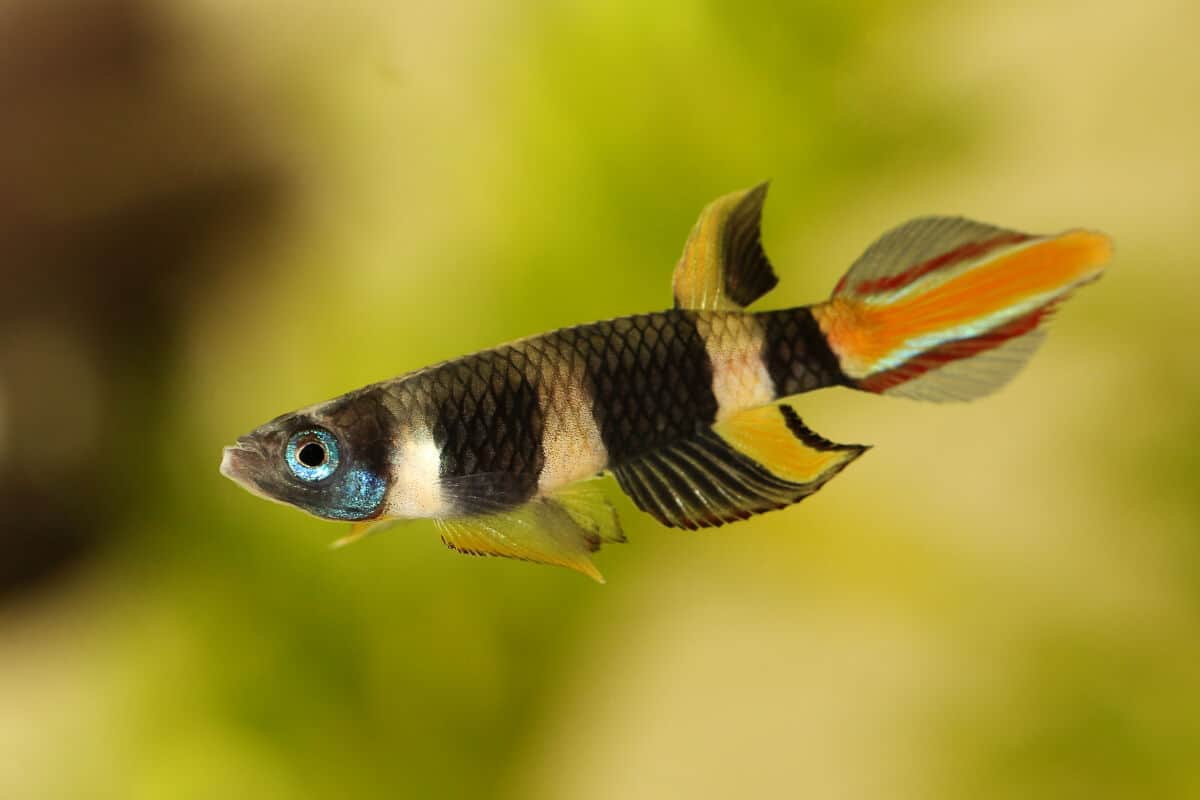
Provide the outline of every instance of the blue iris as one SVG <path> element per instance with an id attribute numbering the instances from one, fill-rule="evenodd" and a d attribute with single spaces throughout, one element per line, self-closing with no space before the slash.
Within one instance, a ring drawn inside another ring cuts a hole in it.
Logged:
<path id="1" fill-rule="evenodd" d="M 321 429 L 312 429 L 298 432 L 291 437 L 286 446 L 285 457 L 288 466 L 295 476 L 305 481 L 314 482 L 330 477 L 337 468 L 339 461 L 339 451 L 336 439 L 328 431 Z"/>

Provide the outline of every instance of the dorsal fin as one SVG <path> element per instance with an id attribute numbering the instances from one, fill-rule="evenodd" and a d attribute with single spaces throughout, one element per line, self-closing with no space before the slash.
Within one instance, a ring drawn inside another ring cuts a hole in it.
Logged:
<path id="1" fill-rule="evenodd" d="M 769 184 L 763 183 L 751 189 L 732 193 L 719 198 L 705 207 L 690 234 L 673 275 L 674 307 L 701 310 L 735 310 L 746 307 L 769 291 L 778 283 L 778 279 L 762 247 L 760 227 L 762 210 Z"/>
<path id="2" fill-rule="evenodd" d="M 789 402 L 747 410 L 664 449 L 654 451 L 613 470 L 620 486 L 639 508 L 651 514 L 664 525 L 692 529 L 717 526 L 793 504 L 812 494 L 868 448 L 861 445 L 836 445 L 806 428 Z"/>

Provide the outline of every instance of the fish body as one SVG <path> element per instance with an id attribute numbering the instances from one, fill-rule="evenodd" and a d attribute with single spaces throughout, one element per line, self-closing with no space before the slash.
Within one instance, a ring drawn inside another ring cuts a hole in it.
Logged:
<path id="1" fill-rule="evenodd" d="M 930 400 L 970 400 L 1006 383 L 1039 343 L 1048 314 L 1075 288 L 1098 277 L 1111 248 L 1103 235 L 1077 230 L 1053 237 L 1033 236 L 956 218 L 923 218 L 886 234 L 855 263 L 827 302 L 760 313 L 745 308 L 778 282 L 758 234 L 766 185 L 720 198 L 702 212 L 674 273 L 675 309 L 560 329 L 429 367 L 278 418 L 226 448 L 221 471 L 255 493 L 325 518 L 356 522 L 354 538 L 381 521 L 418 518 L 438 519 L 446 546 L 467 554 L 503 556 L 570 567 L 600 579 L 589 555 L 605 543 L 625 540 L 611 507 L 586 479 L 609 471 L 637 506 L 672 528 L 709 528 L 789 505 L 810 495 L 868 448 L 830 442 L 806 428 L 789 397 L 834 385 Z"/>

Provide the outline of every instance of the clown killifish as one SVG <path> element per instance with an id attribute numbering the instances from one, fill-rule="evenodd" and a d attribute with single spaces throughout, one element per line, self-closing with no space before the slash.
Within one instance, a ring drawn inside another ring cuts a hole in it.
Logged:
<path id="1" fill-rule="evenodd" d="M 673 273 L 673 309 L 566 328 L 428 367 L 277 418 L 225 449 L 220 471 L 252 492 L 327 519 L 353 521 L 351 541 L 386 520 L 422 518 L 436 519 L 445 545 L 461 553 L 507 557 L 564 566 L 602 580 L 590 557 L 604 543 L 625 541 L 613 509 L 588 479 L 609 472 L 636 506 L 667 526 L 690 529 L 717 526 L 790 505 L 814 493 L 868 448 L 831 442 L 805 427 L 793 397 L 832 385 L 929 401 L 965 401 L 991 393 L 1012 378 L 1040 344 L 1051 312 L 1076 289 L 1099 277 L 1113 246 L 1104 234 L 1078 229 L 1055 235 L 1030 235 L 957 217 L 919 217 L 886 233 L 854 262 L 826 302 L 760 313 L 745 310 L 779 281 L 759 239 L 766 184 L 719 198 L 702 211 Z"/>

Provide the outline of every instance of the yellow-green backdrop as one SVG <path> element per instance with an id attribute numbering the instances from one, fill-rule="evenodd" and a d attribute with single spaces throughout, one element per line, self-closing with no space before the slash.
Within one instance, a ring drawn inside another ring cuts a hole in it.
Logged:
<path id="1" fill-rule="evenodd" d="M 1200 243 L 1195 230 L 1200 210 L 1200 6 L 1186 2 L 631 2 L 499 3 L 182 0 L 137 4 L 170 84 L 220 110 L 226 130 L 181 150 L 170 176 L 210 162 L 236 137 L 271 174 L 272 213 L 212 236 L 190 261 L 206 281 L 175 286 L 158 385 L 115 414 L 107 484 L 121 488 L 88 558 L 0 607 L 0 797 L 10 798 L 1134 798 L 1200 797 L 1200 368 Z M 606 587 L 563 570 L 449 554 L 428 522 L 409 523 L 335 553 L 325 547 L 345 530 L 254 498 L 217 475 L 220 447 L 271 416 L 419 366 L 559 326 L 668 306 L 670 270 L 698 210 L 712 197 L 771 178 L 764 239 L 782 280 L 764 306 L 819 301 L 855 256 L 884 229 L 921 213 L 959 213 L 1028 231 L 1101 228 L 1118 243 L 1110 273 L 1064 306 L 1034 363 L 1001 394 L 970 405 L 925 405 L 834 390 L 801 400 L 805 421 L 827 437 L 876 447 L 818 495 L 795 508 L 717 531 L 686 533 L 661 529 L 609 486 L 631 540 L 598 556 Z M 75 190 L 102 203 L 162 173 L 112 174 Z M 94 367 L 121 380 L 121 360 Z"/>

